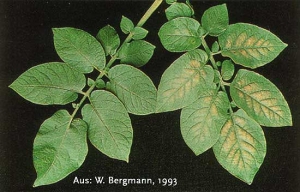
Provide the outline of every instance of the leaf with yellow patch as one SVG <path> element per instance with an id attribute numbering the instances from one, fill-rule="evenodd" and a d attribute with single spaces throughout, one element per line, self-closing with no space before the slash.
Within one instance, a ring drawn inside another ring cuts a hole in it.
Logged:
<path id="1" fill-rule="evenodd" d="M 181 129 L 182 136 L 186 143 L 192 150 L 197 156 L 209 149 L 218 141 L 221 129 L 227 119 L 227 112 L 230 106 L 230 103 L 227 96 L 225 92 L 218 92 L 218 94 L 214 88 L 203 93 L 201 97 L 193 103 L 182 110 L 180 119 Z"/>
<path id="2" fill-rule="evenodd" d="M 214 72 L 211 66 L 206 65 L 208 58 L 207 54 L 202 50 L 198 49 L 186 53 L 172 63 L 166 70 L 162 76 L 158 89 L 157 98 L 157 112 L 163 112 L 170 111 L 182 108 L 189 105 L 196 100 L 199 96 L 203 87 L 204 87 L 213 83 L 214 76 Z"/>
<path id="3" fill-rule="evenodd" d="M 218 37 L 222 55 L 229 57 L 236 63 L 246 67 L 252 68 L 256 68 L 264 65 L 270 62 L 276 58 L 279 54 L 288 44 L 283 43 L 279 38 L 269 31 L 254 25 L 245 23 L 236 23 L 238 24 L 229 25 L 226 31 Z"/>
<path id="4" fill-rule="evenodd" d="M 244 111 L 240 109 L 231 116 L 222 127 L 220 137 L 217 143 L 213 146 L 213 150 L 216 157 L 218 161 L 228 172 L 250 185 L 252 182 L 264 159 L 266 152 L 266 143 L 263 131 L 258 123 L 249 117 Z"/>
<path id="5" fill-rule="evenodd" d="M 292 126 L 292 119 L 290 110 L 288 105 L 284 97 L 278 88 L 274 84 L 264 77 L 254 72 L 242 69 L 238 71 L 238 72 L 230 87 L 230 94 L 236 105 L 246 111 L 248 115 L 262 125 L 271 127 Z"/>

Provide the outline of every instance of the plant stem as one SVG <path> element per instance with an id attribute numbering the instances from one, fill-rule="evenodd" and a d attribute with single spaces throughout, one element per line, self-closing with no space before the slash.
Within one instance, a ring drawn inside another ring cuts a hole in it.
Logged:
<path id="1" fill-rule="evenodd" d="M 216 64 L 216 62 L 213 56 L 214 55 L 209 48 L 204 38 L 204 35 L 202 38 L 201 36 L 202 44 L 209 57 L 210 62 L 211 60 L 212 65 L 215 70 L 218 70 L 218 68 Z M 230 86 L 230 84 L 223 81 L 222 77 L 219 84 L 223 92 L 225 92 L 228 98 L 229 98 L 227 91 L 224 85 Z M 231 115 L 233 112 L 233 111 L 230 105 L 229 110 Z"/>
<path id="2" fill-rule="evenodd" d="M 138 27 L 142 27 L 145 23 L 159 6 L 162 2 L 164 0 L 155 0 L 153 3 L 140 20 L 137 25 Z M 85 100 L 89 97 L 90 97 L 91 92 L 93 91 L 96 86 L 96 84 L 94 84 L 84 93 L 82 94 L 84 95 L 74 110 L 71 116 L 71 118 L 69 124 L 70 125 L 72 121 L 81 107 Z M 132 40 L 133 33 L 129 33 L 129 34 L 126 38 L 122 44 L 116 52 L 117 53 L 113 55 L 109 61 L 106 66 L 106 68 L 110 68 L 111 66 L 115 61 L 118 57 L 117 57 L 120 50 L 124 45 Z M 105 69 L 103 72 L 102 70 L 97 78 L 102 78 L 106 73 Z"/>

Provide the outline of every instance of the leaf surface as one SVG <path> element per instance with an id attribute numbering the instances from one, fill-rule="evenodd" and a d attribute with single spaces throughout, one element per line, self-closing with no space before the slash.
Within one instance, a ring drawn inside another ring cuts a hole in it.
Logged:
<path id="1" fill-rule="evenodd" d="M 279 54 L 288 44 L 283 43 L 280 39 L 269 31 L 254 25 L 245 23 L 231 24 L 223 34 L 219 36 L 219 43 L 221 48 L 221 52 L 223 56 L 229 57 L 236 63 L 249 68 L 253 69 L 264 65 L 270 62 L 276 58 Z"/>
<path id="2" fill-rule="evenodd" d="M 109 70 L 108 76 L 110 80 L 110 90 L 122 101 L 126 108 L 128 112 L 133 114 L 140 115 L 144 115 L 149 114 L 155 112 L 157 91 L 153 83 L 149 77 L 140 70 L 128 65 L 121 64 L 114 67 Z"/>
<path id="3" fill-rule="evenodd" d="M 59 104 L 63 105 L 71 102 L 77 99 L 78 95 L 85 86 L 85 79 L 84 75 L 74 70 L 68 65 L 64 63 L 53 62 L 51 63 L 47 63 L 35 66 L 29 69 L 19 76 L 9 87 L 15 91 L 21 96 L 27 100 L 34 103 L 44 105 Z"/>
<path id="4" fill-rule="evenodd" d="M 200 26 L 199 22 L 194 19 L 185 17 L 180 17 L 169 21 L 162 26 L 159 31 L 159 36 L 162 44 L 165 48 L 166 49 L 171 52 L 182 52 L 189 51 L 195 49 L 201 45 L 201 40 L 199 37 L 199 31 Z"/>
<path id="5" fill-rule="evenodd" d="M 176 2 L 174 3 L 165 10 L 166 16 L 168 20 L 170 20 L 174 19 L 178 17 L 191 17 L 193 13 L 192 12 L 192 11 L 189 6 L 184 3 L 178 3 Z"/>
<path id="6" fill-rule="evenodd" d="M 229 23 L 228 13 L 227 9 L 226 4 L 224 4 L 220 5 L 214 6 L 205 11 L 201 19 L 201 21 L 203 28 L 207 31 L 209 35 L 213 36 L 217 36 L 221 34 L 221 33 L 225 31 Z"/>
<path id="7" fill-rule="evenodd" d="M 61 180 L 76 170 L 81 166 L 84 161 L 88 151 L 86 136 L 87 134 L 87 126 L 85 122 L 80 119 L 76 119 L 72 121 L 70 114 L 65 110 L 61 110 L 56 112 L 53 116 L 46 120 L 44 122 L 41 126 L 34 141 L 33 154 L 34 167 L 35 167 L 37 174 L 37 178 L 34 183 L 34 187 L 51 184 Z"/>
<path id="8" fill-rule="evenodd" d="M 208 59 L 207 54 L 202 50 L 197 49 L 186 53 L 172 63 L 166 70 L 163 74 L 158 88 L 157 105 L 157 112 L 163 112 L 175 110 L 185 107 L 194 102 L 198 98 L 204 86 L 212 84 L 214 77 L 214 73 L 213 69 L 209 65 L 205 65 Z"/>
<path id="9" fill-rule="evenodd" d="M 89 126 L 88 133 L 88 137 L 92 144 L 100 151 L 106 155 L 112 158 L 129 162 L 129 155 L 132 143 L 133 132 L 130 119 L 128 114 L 123 104 L 119 100 L 118 98 L 111 93 L 103 90 L 98 90 L 91 93 L 90 100 L 91 104 L 87 104 L 83 107 L 82 112 L 83 119 L 86 121 Z"/>
<path id="10" fill-rule="evenodd" d="M 139 40 L 143 39 L 147 36 L 148 32 L 147 30 L 141 27 L 135 27 L 132 32 L 133 34 L 132 38 L 135 40 Z"/>
<path id="11" fill-rule="evenodd" d="M 180 120 L 180 124 L 182 136 L 186 143 L 192 150 L 197 156 L 209 149 L 218 141 L 221 129 L 227 119 L 227 112 L 229 108 L 230 104 L 226 94 L 223 92 L 219 92 L 216 94 L 216 89 L 213 89 L 203 92 L 199 99 L 190 105 L 182 109 Z"/>
<path id="12" fill-rule="evenodd" d="M 119 52 L 119 54 L 118 56 L 121 61 L 121 63 L 125 64 L 129 64 L 134 66 L 136 67 L 140 67 L 146 64 L 151 58 L 154 52 L 155 46 L 148 42 L 143 40 L 135 40 L 122 46 Z"/>
<path id="13" fill-rule="evenodd" d="M 216 157 L 218 161 L 228 172 L 250 185 L 252 182 L 263 161 L 266 154 L 266 143 L 265 139 L 264 134 L 259 124 L 249 117 L 244 111 L 240 109 L 231 116 L 224 125 L 221 130 L 220 138 L 217 143 L 213 146 L 213 150 Z"/>
<path id="14" fill-rule="evenodd" d="M 242 108 L 251 117 L 255 120 L 260 124 L 266 126 L 271 127 L 292 126 L 292 119 L 290 110 L 288 105 L 284 97 L 278 88 L 266 78 L 254 72 L 243 69 L 239 70 L 230 87 L 230 92 L 231 96 L 238 107 Z"/>
<path id="15" fill-rule="evenodd" d="M 234 66 L 234 65 L 231 60 L 226 60 L 222 62 L 221 73 L 222 78 L 227 81 L 228 80 L 230 80 L 234 74 L 235 67 Z"/>
<path id="16" fill-rule="evenodd" d="M 120 45 L 120 40 L 119 36 L 116 31 L 112 26 L 108 25 L 99 30 L 99 31 L 96 37 L 99 40 L 103 47 L 107 57 L 109 55 L 113 55 L 117 52 L 116 51 Z"/>
<path id="17" fill-rule="evenodd" d="M 105 52 L 103 48 L 96 38 L 95 38 L 88 33 L 82 30 L 68 27 L 64 28 L 53 28 L 54 38 L 54 42 L 55 48 L 58 54 L 63 61 L 69 64 L 74 68 L 79 71 L 83 73 L 88 73 L 92 72 L 94 68 L 98 70 L 102 70 L 105 66 L 106 60 L 105 56 Z"/>
<path id="18" fill-rule="evenodd" d="M 134 25 L 132 21 L 128 18 L 124 16 L 123 15 L 120 23 L 120 27 L 123 33 L 127 34 L 131 32 L 134 28 Z"/>

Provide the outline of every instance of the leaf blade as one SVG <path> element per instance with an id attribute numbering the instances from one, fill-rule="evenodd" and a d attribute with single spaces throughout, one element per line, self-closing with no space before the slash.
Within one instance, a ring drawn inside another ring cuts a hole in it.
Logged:
<path id="1" fill-rule="evenodd" d="M 163 112 L 170 111 L 182 108 L 192 103 L 198 98 L 200 93 L 203 88 L 204 90 L 206 86 L 210 86 L 213 82 L 214 77 L 214 73 L 213 69 L 209 65 L 205 65 L 208 59 L 207 54 L 202 50 L 198 49 L 191 51 L 184 54 L 172 63 L 166 70 L 163 74 L 160 82 L 158 87 L 157 100 L 157 107 L 156 112 Z"/>
<path id="2" fill-rule="evenodd" d="M 229 57 L 236 63 L 245 67 L 251 68 L 253 69 L 265 65 L 273 60 L 283 51 L 287 44 L 283 43 L 280 39 L 269 31 L 254 25 L 245 23 L 237 23 L 232 25 L 229 25 L 227 29 L 223 34 L 219 36 L 219 42 L 221 49 L 221 54 L 224 56 Z"/>
<path id="3" fill-rule="evenodd" d="M 155 46 L 148 42 L 143 40 L 135 40 L 122 46 L 119 52 L 118 56 L 121 61 L 121 63 L 125 64 L 129 64 L 134 66 L 136 67 L 140 67 L 146 64 L 151 58 L 154 52 Z"/>
<path id="4" fill-rule="evenodd" d="M 170 20 L 174 19 L 178 17 L 190 17 L 194 14 L 193 13 L 189 6 L 184 3 L 179 3 L 175 2 L 165 10 L 166 16 L 168 20 Z"/>
<path id="5" fill-rule="evenodd" d="M 54 45 L 57 52 L 61 59 L 65 62 L 69 64 L 77 70 L 83 73 L 89 73 L 93 71 L 93 68 L 100 70 L 104 68 L 106 63 L 105 52 L 103 48 L 96 38 L 95 38 L 88 33 L 82 30 L 74 28 L 66 27 L 64 28 L 53 28 L 54 40 Z"/>
<path id="6" fill-rule="evenodd" d="M 114 67 L 109 71 L 108 75 L 111 84 L 110 89 L 124 104 L 128 112 L 134 114 L 139 115 L 143 115 L 150 114 L 155 112 L 156 104 L 156 89 L 153 83 L 149 77 L 141 71 L 131 66 L 122 64 Z"/>
<path id="7" fill-rule="evenodd" d="M 120 23 L 120 27 L 123 33 L 127 34 L 131 32 L 134 28 L 134 25 L 132 21 L 128 18 L 124 16 L 123 15 Z"/>
<path id="8" fill-rule="evenodd" d="M 132 143 L 133 132 L 130 119 L 128 114 L 125 108 L 118 98 L 111 93 L 106 91 L 100 90 L 92 92 L 90 99 L 91 104 L 86 104 L 82 109 L 82 114 L 83 118 L 89 126 L 88 137 L 92 144 L 100 151 L 109 157 L 112 158 L 128 162 Z"/>
<path id="9" fill-rule="evenodd" d="M 35 168 L 37 172 L 37 178 L 34 183 L 34 187 L 51 184 L 61 180 L 76 170 L 81 166 L 84 161 L 88 151 L 86 137 L 87 129 L 87 125 L 83 120 L 77 119 L 72 122 L 71 117 L 66 110 L 60 110 L 51 117 L 44 121 L 34 141 L 33 157 L 34 163 Z"/>
<path id="10" fill-rule="evenodd" d="M 77 93 L 81 92 L 85 85 L 85 79 L 84 75 L 74 70 L 68 65 L 64 63 L 52 62 L 38 65 L 31 68 L 26 71 L 17 78 L 9 87 L 15 91 L 21 96 L 27 100 L 34 103 L 44 105 L 59 104 L 61 105 L 69 103 L 77 99 Z"/>
<path id="11" fill-rule="evenodd" d="M 169 21 L 163 25 L 160 29 L 158 34 L 161 42 L 162 44 L 165 48 L 166 49 L 171 52 L 182 52 L 189 51 L 195 49 L 201 45 L 201 40 L 199 37 L 199 31 L 200 26 L 199 22 L 194 19 L 185 17 L 180 17 Z"/>
<path id="12" fill-rule="evenodd" d="M 230 105 L 227 95 L 223 92 L 216 93 L 216 89 L 212 89 L 203 93 L 200 98 L 190 105 L 182 109 L 180 120 L 181 133 L 186 143 L 189 147 L 196 154 L 194 155 L 199 155 L 209 149 L 218 141 L 221 129 L 227 119 L 227 112 Z"/>
<path id="13" fill-rule="evenodd" d="M 226 4 L 221 4 L 223 5 L 219 5 L 211 7 L 205 11 L 201 19 L 201 21 L 203 28 L 207 31 L 209 35 L 213 36 L 217 36 L 224 32 L 226 29 L 229 23 L 228 13 Z"/>
<path id="14" fill-rule="evenodd" d="M 247 112 L 247 114 L 255 120 L 262 125 L 271 127 L 290 126 L 292 125 L 292 118 L 290 110 L 288 105 L 284 97 L 278 88 L 266 78 L 256 73 L 246 70 L 242 69 L 238 71 L 238 72 L 230 87 L 230 93 L 236 105 L 243 109 Z"/>
<path id="15" fill-rule="evenodd" d="M 243 110 L 239 110 L 232 115 L 227 121 L 222 128 L 220 138 L 218 142 L 213 146 L 213 150 L 216 157 L 219 163 L 231 174 L 250 185 L 251 184 L 263 161 L 266 154 L 266 143 L 265 139 L 264 134 L 259 124 L 249 117 Z"/>
<path id="16" fill-rule="evenodd" d="M 109 55 L 113 55 L 115 54 L 117 49 L 120 45 L 120 40 L 119 36 L 116 31 L 112 26 L 108 25 L 100 29 L 96 37 L 99 40 L 103 47 L 107 57 Z"/>

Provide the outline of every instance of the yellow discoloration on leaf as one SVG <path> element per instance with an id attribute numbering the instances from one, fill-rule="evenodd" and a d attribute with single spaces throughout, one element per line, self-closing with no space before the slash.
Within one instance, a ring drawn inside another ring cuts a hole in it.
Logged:
<path id="1" fill-rule="evenodd" d="M 246 33 L 243 33 L 239 34 L 239 35 L 235 41 L 235 42 L 234 46 L 237 47 L 241 47 L 244 43 L 247 38 L 247 34 Z"/>
<path id="2" fill-rule="evenodd" d="M 201 66 L 200 62 L 196 60 L 191 60 L 190 62 L 190 66 L 193 68 L 200 68 Z"/>
<path id="3" fill-rule="evenodd" d="M 254 45 L 258 46 L 257 45 L 257 38 L 253 36 L 252 36 L 248 38 L 247 39 L 244 44 L 246 47 L 250 47 Z"/>

